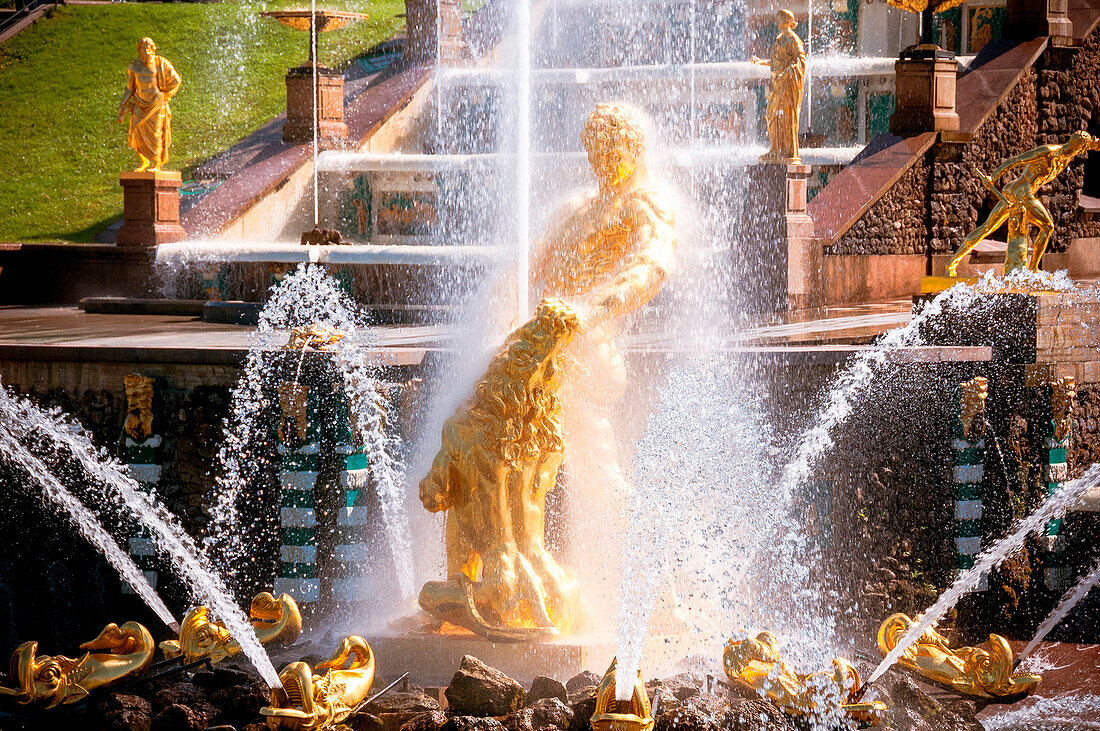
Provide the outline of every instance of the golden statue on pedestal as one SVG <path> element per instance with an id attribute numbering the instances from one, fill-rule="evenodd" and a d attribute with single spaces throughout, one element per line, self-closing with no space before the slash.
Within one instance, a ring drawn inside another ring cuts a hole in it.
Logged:
<path id="1" fill-rule="evenodd" d="M 531 279 L 544 297 L 533 319 L 514 331 L 468 399 L 444 426 L 443 445 L 428 476 L 420 483 L 420 499 L 431 512 L 447 511 L 447 581 L 425 584 L 419 604 L 432 615 L 495 640 L 541 639 L 571 626 L 576 619 L 576 580 L 545 550 L 545 494 L 554 487 L 563 456 L 583 489 L 576 490 L 570 525 L 581 526 L 590 545 L 602 535 L 619 535 L 620 502 L 629 491 L 619 469 L 609 410 L 625 389 L 625 369 L 614 342 L 619 319 L 651 300 L 661 288 L 672 266 L 675 238 L 669 204 L 651 182 L 645 164 L 645 130 L 639 113 L 625 105 L 599 104 L 587 120 L 581 136 L 600 189 L 568 206 L 551 219 L 557 222 L 535 248 Z"/>
<path id="2" fill-rule="evenodd" d="M 596 705 L 590 721 L 594 731 L 653 731 L 655 724 L 650 703 L 642 677 L 640 669 L 635 678 L 631 699 L 624 701 L 616 700 L 616 684 L 615 680 L 617 659 L 614 659 L 605 673 L 597 690 Z"/>
<path id="3" fill-rule="evenodd" d="M 799 123 L 806 68 L 806 57 L 803 43 L 794 31 L 796 20 L 791 10 L 780 9 L 776 14 L 775 21 L 780 31 L 775 40 L 770 59 L 766 60 L 754 56 L 751 61 L 756 64 L 769 66 L 771 70 L 771 88 L 769 93 L 766 118 L 770 150 L 760 158 L 761 162 L 796 164 L 800 163 L 798 136 Z"/>
<path id="4" fill-rule="evenodd" d="M 138 153 L 142 163 L 135 171 L 158 171 L 168 160 L 171 137 L 171 115 L 169 100 L 179 91 L 181 79 L 171 64 L 164 58 L 156 54 L 157 47 L 151 38 L 143 37 L 137 45 L 139 58 L 131 62 L 127 69 L 127 88 L 119 107 L 117 120 L 121 123 L 126 114 L 130 114 L 128 145 Z"/>
<path id="5" fill-rule="evenodd" d="M 361 636 L 349 636 L 343 639 L 340 649 L 328 660 L 311 669 L 307 663 L 300 661 L 289 663 L 278 676 L 283 688 L 273 690 L 271 705 L 260 709 L 260 714 L 266 718 L 269 729 L 286 729 L 292 731 L 316 730 L 335 727 L 350 716 L 364 699 L 372 686 L 375 670 L 375 661 L 371 648 Z"/>
<path id="6" fill-rule="evenodd" d="M 127 414 L 124 424 L 124 431 L 132 439 L 137 442 L 141 442 L 147 439 L 152 433 L 152 427 L 153 415 L 152 410 L 153 388 L 153 379 L 139 374 L 129 374 L 123 378 L 127 400 Z"/>
<path id="7" fill-rule="evenodd" d="M 732 682 L 751 689 L 770 700 L 786 714 L 797 717 L 812 717 L 826 714 L 830 711 L 829 704 L 851 718 L 869 725 L 877 725 L 887 708 L 883 701 L 858 701 L 862 694 L 858 671 L 844 658 L 834 658 L 832 662 L 833 670 L 801 675 L 794 673 L 783 662 L 778 650 L 778 639 L 769 632 L 761 632 L 755 637 L 737 641 L 730 639 L 723 653 L 723 667 L 728 679 Z"/>
<path id="8" fill-rule="evenodd" d="M 181 624 L 179 639 L 161 642 L 159 646 L 166 658 L 183 657 L 187 664 L 206 657 L 215 663 L 241 652 L 241 647 L 221 621 L 211 621 L 208 606 L 197 606 L 188 611 Z M 270 592 L 261 592 L 253 598 L 250 609 L 251 622 L 258 640 L 262 644 L 277 642 L 290 645 L 301 635 L 302 620 L 299 608 L 293 598 L 284 592 L 276 599 Z"/>
<path id="9" fill-rule="evenodd" d="M 1038 674 L 1013 673 L 1013 655 L 1007 641 L 999 635 L 990 634 L 989 650 L 973 647 L 951 648 L 946 638 L 930 627 L 899 657 L 898 663 L 931 681 L 963 694 L 984 698 L 1001 698 L 1033 693 L 1042 679 Z M 885 657 L 915 623 L 905 613 L 897 613 L 887 618 L 880 627 L 877 639 L 880 652 Z"/>
<path id="10" fill-rule="evenodd" d="M 58 705 L 75 703 L 83 699 L 92 691 L 145 671 L 151 664 L 156 647 L 149 631 L 139 623 L 128 622 L 123 625 L 108 624 L 96 639 L 81 645 L 81 649 L 88 650 L 81 658 L 76 660 L 63 656 L 36 656 L 38 643 L 33 641 L 25 642 L 14 651 L 11 662 L 12 674 L 19 684 L 19 689 L 0 687 L 0 695 L 13 697 L 23 704 L 38 703 L 50 709 Z"/>
<path id="11" fill-rule="evenodd" d="M 946 268 L 946 277 L 956 277 L 958 266 L 977 244 L 989 236 L 1007 221 L 1008 245 L 1006 251 L 1005 273 L 1026 268 L 1036 271 L 1040 270 L 1041 260 L 1054 230 L 1054 219 L 1036 195 L 1038 189 L 1064 171 L 1074 157 L 1092 150 L 1100 150 L 1100 141 L 1085 132 L 1074 132 L 1065 144 L 1040 146 L 1006 161 L 989 176 L 976 171 L 982 183 L 1000 200 L 983 223 L 966 236 L 958 251 Z M 999 189 L 995 185 L 996 181 L 1010 171 L 1022 167 L 1019 177 Z M 1028 225 L 1037 227 L 1038 232 L 1031 255 L 1028 260 Z"/>

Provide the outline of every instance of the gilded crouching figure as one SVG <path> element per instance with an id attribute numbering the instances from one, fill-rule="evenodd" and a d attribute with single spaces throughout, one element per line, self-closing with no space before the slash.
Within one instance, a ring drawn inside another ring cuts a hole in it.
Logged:
<path id="1" fill-rule="evenodd" d="M 11 663 L 12 674 L 19 684 L 17 689 L 0 687 L 0 696 L 10 696 L 24 704 L 39 704 L 49 708 L 82 700 L 92 691 L 144 672 L 151 664 L 156 647 L 150 632 L 138 622 L 128 622 L 123 625 L 108 624 L 97 638 L 80 646 L 86 653 L 77 660 L 62 656 L 37 656 L 38 642 L 26 641 L 13 652 Z"/>
<path id="2" fill-rule="evenodd" d="M 209 607 L 197 606 L 188 611 L 182 622 L 179 639 L 159 643 L 166 658 L 182 657 L 189 663 L 206 657 L 215 663 L 241 652 L 241 647 L 221 621 L 211 620 Z M 291 644 L 301 635 L 302 620 L 299 608 L 293 598 L 285 593 L 276 598 L 270 592 L 261 592 L 253 598 L 250 609 L 251 623 L 261 645 L 276 642 Z"/>
<path id="3" fill-rule="evenodd" d="M 499 641 L 534 639 L 552 634 L 570 617 L 576 582 L 544 548 L 545 496 L 553 487 L 563 457 L 559 399 L 561 354 L 579 328 L 577 314 L 560 300 L 545 300 L 538 306 L 535 317 L 513 332 L 492 361 L 473 394 L 444 425 L 441 448 L 419 488 L 421 501 L 432 512 L 448 511 L 446 542 L 448 580 L 425 583 L 420 595 L 420 606 L 435 617 Z"/>
<path id="4" fill-rule="evenodd" d="M 848 660 L 838 657 L 832 660 L 832 670 L 802 675 L 791 671 L 782 660 L 778 648 L 778 639 L 769 632 L 761 632 L 755 637 L 737 641 L 730 639 L 723 653 L 723 670 L 731 682 L 751 689 L 770 700 L 789 716 L 809 718 L 827 717 L 838 712 L 867 725 L 878 725 L 887 707 L 882 701 L 859 701 L 862 688 L 858 672 Z"/>
<path id="5" fill-rule="evenodd" d="M 330 659 L 319 664 L 313 669 L 305 662 L 299 661 L 288 664 L 279 675 L 283 688 L 273 690 L 271 705 L 260 710 L 261 715 L 265 717 L 269 728 L 295 731 L 330 728 L 346 719 L 364 700 L 372 685 L 375 671 L 375 662 L 372 650 L 361 636 L 345 637 L 340 648 Z"/>
<path id="6" fill-rule="evenodd" d="M 922 636 L 901 654 L 897 662 L 927 679 L 962 694 L 984 698 L 1002 698 L 1033 693 L 1042 678 L 1037 674 L 1013 672 L 1013 655 L 1006 639 L 996 634 L 990 634 L 989 649 L 971 647 L 951 648 L 947 639 L 929 627 Z M 897 613 L 887 618 L 880 627 L 877 638 L 879 649 L 884 658 L 916 622 L 903 613 Z"/>

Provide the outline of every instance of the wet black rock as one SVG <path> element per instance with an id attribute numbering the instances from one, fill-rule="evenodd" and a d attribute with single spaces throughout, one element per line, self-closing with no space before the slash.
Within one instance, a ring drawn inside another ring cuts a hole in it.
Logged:
<path id="1" fill-rule="evenodd" d="M 223 688 L 214 692 L 210 696 L 210 702 L 219 712 L 218 718 L 223 722 L 253 720 L 259 717 L 259 712 L 261 708 L 270 704 L 271 697 L 270 692 L 262 682 L 252 682 L 249 677 L 250 682 L 246 685 Z"/>
<path id="2" fill-rule="evenodd" d="M 569 693 L 569 706 L 574 715 L 569 727 L 570 731 L 587 731 L 590 727 L 590 720 L 595 711 L 597 686 L 588 686 Z"/>
<path id="3" fill-rule="evenodd" d="M 503 673 L 487 665 L 474 657 L 468 655 L 463 657 L 459 670 L 455 674 L 445 692 L 450 709 L 457 717 L 468 716 L 504 716 L 518 709 L 524 705 L 526 693 L 520 684 Z"/>
<path id="4" fill-rule="evenodd" d="M 361 713 L 350 716 L 343 724 L 353 731 L 383 731 L 384 727 L 383 721 L 379 717 L 369 713 Z"/>
<path id="5" fill-rule="evenodd" d="M 922 691 L 913 679 L 906 673 L 895 668 L 887 672 L 877 684 L 888 706 L 883 725 L 888 728 L 909 729 L 913 731 L 979 731 L 984 727 L 974 718 L 972 706 L 965 703 L 950 709 Z"/>
<path id="6" fill-rule="evenodd" d="M 527 704 L 533 704 L 542 699 L 556 698 L 564 703 L 568 703 L 568 694 L 565 686 L 555 679 L 543 676 L 536 676 L 533 680 L 530 689 L 527 694 Z"/>
<path id="7" fill-rule="evenodd" d="M 570 707 L 557 698 L 544 698 L 532 705 L 514 712 L 507 717 L 503 723 L 509 731 L 567 731 L 572 725 L 574 718 L 574 714 Z"/>
<path id="8" fill-rule="evenodd" d="M 191 682 L 209 692 L 213 692 L 222 689 L 252 684 L 258 680 L 256 676 L 243 670 L 228 666 L 217 665 L 211 670 L 206 670 L 196 673 Z"/>
<path id="9" fill-rule="evenodd" d="M 379 717 L 382 722 L 385 731 L 398 731 L 403 725 L 414 717 L 425 712 L 440 711 L 440 706 L 437 700 L 421 692 L 392 692 L 363 707 L 365 711 Z"/>
<path id="10" fill-rule="evenodd" d="M 152 704 L 147 700 L 139 696 L 119 693 L 108 693 L 94 699 L 89 705 L 90 713 L 99 719 L 99 728 L 103 731 L 149 731 L 153 714 Z"/>
<path id="11" fill-rule="evenodd" d="M 442 728 L 441 731 L 506 731 L 505 726 L 499 721 L 493 718 L 469 716 L 452 716 Z"/>
<path id="12" fill-rule="evenodd" d="M 210 724 L 208 716 L 204 713 L 179 703 L 172 703 L 154 716 L 150 727 L 151 731 L 205 731 Z"/>
<path id="13" fill-rule="evenodd" d="M 800 727 L 784 714 L 774 704 L 759 698 L 753 699 L 735 699 L 717 723 L 717 727 L 723 731 L 797 731 Z"/>
<path id="14" fill-rule="evenodd" d="M 441 710 L 434 710 L 415 714 L 400 727 L 399 731 L 439 731 L 448 721 L 447 717 Z"/>
<path id="15" fill-rule="evenodd" d="M 151 698 L 153 710 L 158 714 L 163 710 L 174 705 L 183 706 L 203 715 L 209 721 L 216 717 L 217 711 L 200 688 L 189 682 L 179 682 L 167 686 L 156 691 Z"/>
<path id="16" fill-rule="evenodd" d="M 597 687 L 601 681 L 601 677 L 590 671 L 583 671 L 567 681 L 565 685 L 565 689 L 570 696 L 579 691 Z"/>

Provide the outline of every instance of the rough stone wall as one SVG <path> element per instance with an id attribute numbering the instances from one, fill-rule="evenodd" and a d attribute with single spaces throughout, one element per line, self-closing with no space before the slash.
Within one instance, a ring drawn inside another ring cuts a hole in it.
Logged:
<path id="1" fill-rule="evenodd" d="M 929 200 L 931 223 L 929 245 L 933 253 L 949 253 L 955 251 L 967 233 L 974 229 L 993 204 L 993 198 L 974 173 L 977 169 L 989 174 L 1006 159 L 1034 148 L 1038 128 L 1036 114 L 1036 72 L 1029 68 L 998 108 L 980 127 L 972 143 L 963 145 L 939 144 L 930 151 L 932 162 L 931 196 Z"/>
<path id="2" fill-rule="evenodd" d="M 928 222 L 924 203 L 929 197 L 929 169 L 926 160 L 922 159 L 916 162 L 837 242 L 825 248 L 826 255 L 847 254 L 863 255 L 874 254 L 920 254 L 925 252 L 925 243 L 928 237 Z"/>
<path id="3" fill-rule="evenodd" d="M 1040 121 L 1036 144 L 1062 143 L 1073 131 L 1084 130 L 1097 134 L 1100 130 L 1100 75 L 1096 72 L 1100 64 L 1100 33 L 1094 32 L 1087 38 L 1083 47 L 1075 50 L 1051 49 L 1042 58 L 1038 73 L 1038 109 Z M 1076 159 L 1062 175 L 1043 188 L 1041 198 L 1055 219 L 1056 228 L 1048 251 L 1064 251 L 1074 238 L 1100 236 L 1100 221 L 1085 219 L 1077 205 L 1077 194 L 1083 183 L 1085 157 L 1081 156 Z"/>

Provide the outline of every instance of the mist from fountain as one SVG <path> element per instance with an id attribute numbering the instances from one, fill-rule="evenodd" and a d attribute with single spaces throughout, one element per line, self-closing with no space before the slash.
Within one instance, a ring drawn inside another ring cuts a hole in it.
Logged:
<path id="1" fill-rule="evenodd" d="M 1039 626 L 1034 637 L 1017 657 L 1017 662 L 1024 662 L 1045 638 L 1064 618 L 1100 581 L 1100 562 L 1098 562 L 1089 573 L 1083 575 L 1075 586 L 1071 587 L 1063 596 L 1056 607 Z"/>
<path id="2" fill-rule="evenodd" d="M 376 378 L 370 353 L 371 339 L 362 314 L 356 310 L 333 278 L 321 266 L 302 264 L 273 288 L 253 333 L 241 377 L 231 393 L 231 413 L 227 419 L 215 485 L 215 502 L 211 509 L 211 529 L 207 541 L 210 555 L 220 556 L 225 569 L 235 571 L 246 562 L 251 548 L 245 544 L 240 509 L 251 476 L 276 467 L 265 463 L 255 440 L 268 432 L 264 420 L 275 378 L 270 354 L 285 347 L 291 329 L 318 324 L 345 334 L 335 346 L 334 358 L 341 371 L 357 429 L 370 458 L 368 468 L 373 487 L 378 495 L 401 598 L 412 596 L 413 580 L 408 522 L 404 502 L 404 473 L 398 457 L 402 449 Z"/>
<path id="3" fill-rule="evenodd" d="M 13 464 L 25 471 L 41 486 L 46 497 L 67 514 L 76 528 L 104 557 L 119 574 L 122 580 L 131 586 L 150 609 L 173 631 L 179 632 L 180 626 L 167 607 L 129 555 L 125 553 L 103 527 L 94 514 L 64 487 L 46 465 L 17 440 L 9 430 L 0 425 L 0 451 L 6 454 Z M 0 393 L 0 402 L 14 398 L 4 388 Z"/>
<path id="4" fill-rule="evenodd" d="M 976 557 L 973 567 L 961 573 L 957 579 L 902 637 L 897 644 L 883 659 L 867 679 L 867 684 L 872 683 L 884 674 L 898 659 L 905 650 L 923 634 L 926 629 L 935 625 L 958 601 L 961 597 L 978 586 L 983 576 L 997 566 L 1022 545 L 1027 536 L 1045 528 L 1049 520 L 1060 518 L 1089 489 L 1100 485 L 1100 462 L 1090 466 L 1081 477 L 1069 482 L 1049 497 L 1030 515 L 1018 523 L 1015 529 L 1005 537 L 998 540 Z"/>
<path id="5" fill-rule="evenodd" d="M 100 491 L 104 505 L 122 505 L 150 534 L 160 553 L 167 558 L 184 581 L 195 599 L 207 604 L 215 615 L 223 621 L 270 688 L 280 688 L 281 684 L 270 660 L 257 639 L 248 617 L 236 604 L 223 582 L 210 568 L 205 555 L 180 525 L 177 518 L 151 496 L 144 492 L 116 461 L 94 446 L 89 436 L 80 427 L 57 412 L 46 412 L 27 400 L 14 397 L 4 389 L 0 389 L 0 420 L 16 439 L 46 439 L 56 448 L 63 448 L 86 471 Z M 55 480 L 49 486 L 58 499 L 64 499 Z M 4 444 L 13 449 L 14 441 L 9 439 Z"/>

